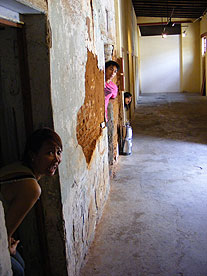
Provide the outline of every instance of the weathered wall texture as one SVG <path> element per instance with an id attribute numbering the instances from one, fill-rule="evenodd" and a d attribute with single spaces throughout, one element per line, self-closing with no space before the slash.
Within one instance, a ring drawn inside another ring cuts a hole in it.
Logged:
<path id="1" fill-rule="evenodd" d="M 0 202 L 0 275 L 3 276 L 10 276 L 12 275 L 10 259 L 9 252 L 7 249 L 8 247 L 7 236 L 5 224 L 3 207 L 2 204 L 1 200 Z"/>
<path id="2" fill-rule="evenodd" d="M 47 125 L 53 127 L 53 120 L 55 129 L 60 135 L 63 141 L 64 149 L 63 159 L 58 173 L 52 180 L 46 179 L 41 182 L 42 188 L 43 218 L 45 223 L 46 237 L 46 245 L 49 249 L 48 257 L 51 267 L 50 275 L 78 275 L 80 267 L 89 246 L 93 239 L 96 225 L 102 213 L 103 207 L 108 195 L 110 186 L 108 162 L 108 145 L 107 128 L 101 129 L 100 124 L 104 118 L 104 96 L 103 92 L 104 82 L 104 44 L 116 44 L 114 2 L 110 0 L 24 0 L 19 1 L 41 11 L 46 15 L 30 15 L 22 17 L 26 23 L 26 35 L 27 45 L 29 81 L 28 88 L 30 85 L 32 108 L 30 112 L 34 128 Z M 86 117 L 87 129 L 83 138 L 81 131 L 83 117 Z M 91 133 L 88 128 L 91 122 L 93 129 Z M 93 115 L 93 119 L 87 117 L 87 115 Z M 32 220 L 31 226 L 36 225 Z M 36 243 L 42 246 L 41 241 Z M 45 29 L 48 18 L 47 30 Z M 90 144 L 89 150 L 85 149 Z"/>
<path id="3" fill-rule="evenodd" d="M 49 17 L 52 33 L 51 64 L 51 78 L 52 102 L 55 128 L 63 139 L 64 149 L 63 160 L 59 170 L 61 186 L 61 192 L 63 207 L 63 215 L 65 222 L 66 237 L 68 266 L 68 275 L 78 275 L 79 269 L 86 253 L 89 245 L 93 238 L 96 224 L 102 212 L 103 206 L 107 197 L 109 190 L 108 153 L 107 146 L 107 129 L 103 129 L 101 135 L 96 139 L 96 143 L 90 163 L 87 163 L 82 146 L 78 145 L 81 138 L 80 132 L 77 140 L 77 129 L 80 129 L 80 120 L 84 105 L 89 91 L 86 87 L 86 79 L 93 78 L 93 73 L 87 77 L 87 71 L 88 51 L 94 54 L 95 59 L 90 59 L 94 69 L 98 65 L 97 72 L 104 69 L 104 44 L 107 40 L 107 33 L 110 40 L 115 40 L 114 13 L 113 1 L 100 1 L 96 0 L 90 1 L 81 0 L 77 1 L 72 0 L 62 1 L 53 0 L 48 2 L 49 13 Z M 107 22 L 106 9 L 108 10 L 108 24 Z M 103 89 L 100 91 L 94 93 L 103 93 Z M 97 125 L 99 132 L 101 127 Z M 97 87 L 101 86 L 100 82 Z M 97 57 L 97 65 L 95 60 Z M 100 72 L 100 76 L 104 74 Z"/>
<path id="4" fill-rule="evenodd" d="M 47 0 L 18 0 L 18 2 L 19 2 L 26 5 L 31 7 L 40 11 L 47 12 Z"/>
<path id="5" fill-rule="evenodd" d="M 103 88 L 104 78 L 104 74 L 103 70 L 99 70 L 97 66 L 97 58 L 95 58 L 93 54 L 88 51 L 88 57 L 86 66 L 85 81 L 85 92 L 86 92 L 84 104 L 83 104 L 78 112 L 77 127 L 77 139 L 83 150 L 87 163 L 90 163 L 91 158 L 96 146 L 97 139 L 101 136 L 102 130 L 100 126 L 103 121 L 104 123 L 104 93 Z"/>

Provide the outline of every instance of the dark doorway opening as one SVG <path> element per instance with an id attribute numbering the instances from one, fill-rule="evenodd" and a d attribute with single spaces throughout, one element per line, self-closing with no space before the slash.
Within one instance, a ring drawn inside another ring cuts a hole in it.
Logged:
<path id="1" fill-rule="evenodd" d="M 23 25 L 10 22 L 11 21 L 1 20 L 0 29 L 0 119 L 0 167 L 10 163 L 11 163 L 20 159 L 24 150 L 26 138 L 33 130 L 32 107 L 29 72 L 27 57 L 26 37 Z M 15 237 L 21 241 L 20 245 L 18 249 L 24 258 L 26 265 L 25 273 L 30 276 L 43 275 L 48 275 L 49 268 L 46 256 L 48 255 L 46 251 L 43 223 L 42 209 L 39 202 L 36 207 L 32 209 L 16 232 Z"/>

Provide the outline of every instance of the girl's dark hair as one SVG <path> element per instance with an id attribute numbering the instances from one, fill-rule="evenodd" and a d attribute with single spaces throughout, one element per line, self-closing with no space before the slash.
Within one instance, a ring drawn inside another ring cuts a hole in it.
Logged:
<path id="1" fill-rule="evenodd" d="M 62 143 L 61 139 L 57 133 L 51 129 L 46 127 L 44 127 L 33 132 L 29 138 L 27 140 L 23 157 L 23 162 L 29 164 L 31 161 L 31 153 L 38 153 L 44 142 L 48 141 L 52 143 L 57 144 L 62 150 Z"/>
<path id="2" fill-rule="evenodd" d="M 132 94 L 129 92 L 125 92 L 124 95 L 124 108 L 125 106 L 126 110 L 129 110 L 132 100 L 129 104 L 125 104 L 125 98 L 132 98 Z"/>
<path id="3" fill-rule="evenodd" d="M 117 72 L 120 68 L 120 67 L 118 63 L 112 60 L 108 61 L 105 63 L 105 69 L 109 68 L 108 67 L 112 65 L 112 66 L 116 66 L 117 68 Z"/>

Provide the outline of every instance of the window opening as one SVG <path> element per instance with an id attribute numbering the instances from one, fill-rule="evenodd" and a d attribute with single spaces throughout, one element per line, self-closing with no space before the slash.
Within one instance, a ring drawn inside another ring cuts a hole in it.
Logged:
<path id="1" fill-rule="evenodd" d="M 207 37 L 205 36 L 203 37 L 202 38 L 202 55 L 205 55 L 207 46 Z"/>

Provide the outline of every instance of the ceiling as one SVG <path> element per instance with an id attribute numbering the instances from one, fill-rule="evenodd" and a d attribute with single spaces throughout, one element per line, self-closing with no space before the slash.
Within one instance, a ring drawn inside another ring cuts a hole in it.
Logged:
<path id="1" fill-rule="evenodd" d="M 169 1 L 163 0 L 132 0 L 135 11 L 137 17 L 141 16 L 144 17 L 158 17 L 163 18 L 161 17 L 174 18 L 188 18 L 197 19 L 201 17 L 207 10 L 207 0 L 173 0 Z"/>

